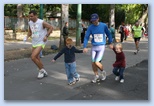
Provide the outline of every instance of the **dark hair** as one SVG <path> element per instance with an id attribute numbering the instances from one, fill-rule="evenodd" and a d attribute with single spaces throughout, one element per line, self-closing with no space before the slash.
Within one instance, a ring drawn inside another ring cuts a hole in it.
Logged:
<path id="1" fill-rule="evenodd" d="M 36 11 L 35 10 L 31 10 L 29 13 L 29 14 L 34 13 L 32 14 L 37 15 Z"/>

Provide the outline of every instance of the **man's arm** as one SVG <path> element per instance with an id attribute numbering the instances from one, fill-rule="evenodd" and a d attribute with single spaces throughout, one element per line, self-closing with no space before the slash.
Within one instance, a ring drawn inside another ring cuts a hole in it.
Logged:
<path id="1" fill-rule="evenodd" d="M 51 32 L 52 34 L 53 28 L 49 23 L 45 22 L 43 22 L 43 27 L 48 29 L 47 32 L 47 36 L 46 34 L 47 38 L 50 34 Z"/>
<path id="2" fill-rule="evenodd" d="M 45 36 L 43 41 L 45 41 L 43 42 L 47 41 L 47 37 L 51 34 L 49 33 L 52 33 L 53 29 L 53 27 L 49 24 L 47 22 L 43 22 L 43 27 L 46 28 L 47 28 L 47 32 L 46 36 Z"/>
<path id="3" fill-rule="evenodd" d="M 74 47 L 75 51 L 75 53 L 83 53 L 83 50 L 80 50 Z"/>
<path id="4" fill-rule="evenodd" d="M 83 48 L 86 48 L 88 43 L 89 38 L 91 34 L 90 28 L 89 26 L 85 35 L 84 40 Z"/>

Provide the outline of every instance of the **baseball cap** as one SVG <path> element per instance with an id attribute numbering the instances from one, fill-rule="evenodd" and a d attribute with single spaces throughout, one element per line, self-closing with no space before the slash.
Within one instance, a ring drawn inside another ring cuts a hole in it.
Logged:
<path id="1" fill-rule="evenodd" d="M 99 18 L 98 14 L 95 13 L 91 15 L 91 20 L 89 21 L 94 21 L 98 19 Z"/>

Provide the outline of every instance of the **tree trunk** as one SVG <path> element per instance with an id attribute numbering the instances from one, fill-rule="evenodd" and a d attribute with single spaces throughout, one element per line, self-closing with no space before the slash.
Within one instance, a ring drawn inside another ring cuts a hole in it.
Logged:
<path id="1" fill-rule="evenodd" d="M 80 46 L 80 40 L 81 38 L 80 39 L 81 35 L 81 30 L 82 26 L 81 23 L 82 25 L 81 19 L 82 15 L 81 17 L 82 13 L 82 4 L 78 4 L 77 7 L 77 17 L 76 24 L 77 22 L 76 27 L 76 46 Z"/>
<path id="2" fill-rule="evenodd" d="M 140 19 L 139 20 L 140 23 L 142 23 L 143 27 L 144 25 L 146 29 L 148 22 L 148 4 L 146 8 L 144 12 L 143 10 L 143 13 Z"/>
<path id="3" fill-rule="evenodd" d="M 69 24 L 68 20 L 69 22 L 68 16 L 69 18 L 69 9 L 68 11 L 69 7 L 69 4 L 62 4 L 61 7 L 61 28 L 60 37 L 59 48 L 60 50 L 63 46 L 64 48 L 64 42 L 62 32 L 63 34 L 63 28 L 65 24 L 65 22 L 68 22 Z"/>
<path id="4" fill-rule="evenodd" d="M 23 21 L 25 20 L 22 19 L 23 15 L 23 4 L 18 4 L 17 7 L 17 15 L 18 19 L 17 24 L 17 29 L 22 30 L 23 28 L 24 22 Z"/>
<path id="5" fill-rule="evenodd" d="M 110 10 L 109 23 L 109 27 L 112 25 L 116 26 L 115 25 L 115 4 L 111 4 L 110 6 Z"/>
<path id="6" fill-rule="evenodd" d="M 16 36 L 16 29 L 17 31 L 21 30 L 21 24 L 22 10 L 22 6 L 24 5 L 20 4 L 17 4 L 17 19 L 18 17 L 17 23 L 16 23 L 14 28 L 13 31 L 13 39 L 14 39 L 18 38 Z"/>

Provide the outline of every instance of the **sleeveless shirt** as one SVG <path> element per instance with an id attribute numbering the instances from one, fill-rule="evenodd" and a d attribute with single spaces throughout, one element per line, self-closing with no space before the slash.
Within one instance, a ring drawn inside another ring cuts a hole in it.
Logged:
<path id="1" fill-rule="evenodd" d="M 47 29 L 43 27 L 43 20 L 39 19 L 38 18 L 36 22 L 30 21 L 29 20 L 29 24 L 32 34 L 32 45 L 35 46 L 41 44 L 45 44 L 47 43 L 43 41 L 43 40 L 47 33 Z"/>

